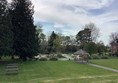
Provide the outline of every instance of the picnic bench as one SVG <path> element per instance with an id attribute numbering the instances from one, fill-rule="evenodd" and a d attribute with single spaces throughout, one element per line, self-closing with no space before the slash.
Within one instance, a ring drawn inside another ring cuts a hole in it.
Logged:
<path id="1" fill-rule="evenodd" d="M 5 70 L 5 74 L 9 75 L 12 74 L 18 74 L 19 68 L 18 67 L 18 63 L 9 63 L 11 64 L 7 64 Z"/>

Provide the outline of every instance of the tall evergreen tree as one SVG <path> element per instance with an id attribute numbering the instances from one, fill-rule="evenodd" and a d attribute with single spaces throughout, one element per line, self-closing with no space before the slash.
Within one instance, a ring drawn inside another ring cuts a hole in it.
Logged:
<path id="1" fill-rule="evenodd" d="M 39 50 L 38 47 L 38 34 L 36 30 L 36 26 L 34 26 L 33 21 L 33 15 L 34 13 L 33 6 L 30 0 L 13 0 L 11 4 L 10 12 L 11 12 L 12 17 L 12 21 L 14 36 L 14 40 L 13 49 L 15 50 L 15 54 L 21 56 L 19 57 L 25 61 L 26 59 L 27 61 L 27 57 L 32 57 L 33 55 L 37 55 Z"/>
<path id="2" fill-rule="evenodd" d="M 56 53 L 60 51 L 60 40 L 58 35 L 53 31 L 48 42 L 48 49 L 49 53 Z"/>
<path id="3" fill-rule="evenodd" d="M 12 28 L 11 23 L 8 9 L 8 5 L 6 0 L 0 0 L 0 56 L 5 55 L 9 55 L 13 50 L 12 51 L 13 39 L 13 34 L 11 30 L 11 26 Z"/>

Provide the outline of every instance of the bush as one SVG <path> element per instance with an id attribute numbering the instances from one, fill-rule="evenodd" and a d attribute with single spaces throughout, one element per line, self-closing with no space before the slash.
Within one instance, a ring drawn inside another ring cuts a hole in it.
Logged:
<path id="1" fill-rule="evenodd" d="M 116 51 L 115 56 L 118 57 L 118 52 L 117 53 Z"/>
<path id="2" fill-rule="evenodd" d="M 100 59 L 100 57 L 98 56 L 92 56 L 92 59 Z"/>
<path id="3" fill-rule="evenodd" d="M 108 57 L 106 56 L 102 56 L 101 59 L 108 59 Z"/>
<path id="4" fill-rule="evenodd" d="M 62 56 L 62 54 L 57 54 L 57 57 L 60 58 L 64 58 L 66 57 Z"/>
<path id="5" fill-rule="evenodd" d="M 38 60 L 41 61 L 47 61 L 47 58 L 46 57 L 42 57 Z"/>
<path id="6" fill-rule="evenodd" d="M 92 57 L 91 56 L 88 57 L 91 61 Z"/>
<path id="7" fill-rule="evenodd" d="M 55 57 L 52 58 L 50 58 L 50 61 L 57 61 L 59 59 Z"/>
<path id="8" fill-rule="evenodd" d="M 95 55 L 92 55 L 92 59 L 100 59 L 100 58 L 97 54 L 93 54 Z"/>
<path id="9" fill-rule="evenodd" d="M 61 58 L 62 56 L 62 54 L 57 54 L 57 57 Z"/>

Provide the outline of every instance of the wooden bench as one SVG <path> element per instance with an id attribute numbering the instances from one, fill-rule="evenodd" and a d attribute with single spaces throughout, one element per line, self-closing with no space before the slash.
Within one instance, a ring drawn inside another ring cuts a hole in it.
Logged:
<path id="1" fill-rule="evenodd" d="M 18 69 L 18 64 L 16 63 L 10 63 L 12 64 L 7 64 L 7 65 L 5 69 L 5 74 L 9 75 L 10 74 L 18 74 L 19 68 Z"/>

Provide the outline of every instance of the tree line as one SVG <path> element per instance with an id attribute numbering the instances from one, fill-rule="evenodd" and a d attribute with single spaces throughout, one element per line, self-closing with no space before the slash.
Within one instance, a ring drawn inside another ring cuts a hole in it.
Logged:
<path id="1" fill-rule="evenodd" d="M 91 54 L 98 53 L 101 55 L 103 54 L 103 51 L 108 51 L 107 47 L 104 46 L 103 42 L 100 42 L 96 43 L 96 41 L 99 36 L 99 30 L 95 25 L 94 23 L 90 23 L 85 25 L 83 29 L 77 33 L 75 38 L 74 38 L 70 36 L 66 36 L 56 33 L 53 31 L 48 39 L 46 39 L 46 35 L 43 32 L 41 26 L 37 27 L 38 26 L 34 25 L 34 20 L 33 16 L 34 12 L 34 7 L 31 1 L 29 0 L 11 0 L 13 1 L 9 4 L 8 5 L 7 0 L 0 0 L 0 59 L 2 56 L 6 56 L 10 55 L 14 60 L 14 56 L 18 56 L 21 60 L 26 61 L 28 57 L 29 58 L 32 58 L 40 53 L 44 53 L 48 54 L 53 53 L 71 53 L 75 52 L 80 49 L 81 49 L 85 50 Z"/>
<path id="2" fill-rule="evenodd" d="M 59 53 L 59 52 L 64 53 L 73 53 L 79 50 L 80 49 L 86 50 L 89 54 L 90 52 L 90 55 L 95 54 L 99 53 L 97 54 L 100 56 L 104 55 L 103 54 L 103 52 L 109 52 L 108 46 L 105 46 L 103 42 L 102 41 L 98 42 L 97 43 L 97 39 L 99 36 L 99 30 L 95 25 L 94 23 L 88 23 L 90 24 L 86 24 L 83 29 L 84 30 L 81 30 L 77 33 L 75 38 L 74 38 L 70 36 L 64 36 L 54 32 L 54 30 L 52 33 L 49 39 L 48 44 L 50 48 L 50 50 L 49 48 L 50 52 Z"/>

